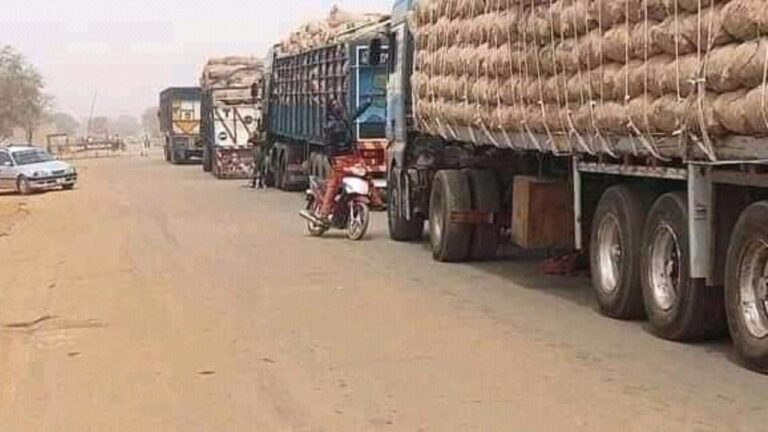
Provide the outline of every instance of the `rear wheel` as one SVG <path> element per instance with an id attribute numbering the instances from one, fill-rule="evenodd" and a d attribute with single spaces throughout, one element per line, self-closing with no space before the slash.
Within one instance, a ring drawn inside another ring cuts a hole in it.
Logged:
<path id="1" fill-rule="evenodd" d="M 411 220 L 406 219 L 405 215 L 404 206 L 407 205 L 404 201 L 404 195 L 401 189 L 402 185 L 398 180 L 399 169 L 391 169 L 389 175 L 388 182 L 387 205 L 389 233 L 391 238 L 396 241 L 415 241 L 421 239 L 424 231 L 424 220 L 422 216 L 412 215 L 413 219 Z"/>
<path id="2" fill-rule="evenodd" d="M 601 312 L 607 316 L 620 319 L 629 319 L 642 318 L 644 311 L 640 272 L 640 264 L 642 233 L 648 208 L 647 199 L 643 194 L 623 185 L 610 187 L 604 194 L 597 208 L 592 226 L 590 256 L 594 289 Z"/>
<path id="3" fill-rule="evenodd" d="M 465 172 L 458 170 L 444 170 L 438 172 L 433 181 L 432 191 L 430 203 L 430 240 L 434 259 L 443 262 L 458 262 L 467 261 L 472 231 L 472 227 L 467 224 L 452 222 L 451 215 L 455 212 L 464 212 L 472 210 L 469 181 Z"/>
<path id="4" fill-rule="evenodd" d="M 765 222 L 768 218 L 768 202 L 760 202 L 749 207 L 742 213 L 732 234 L 726 263 L 725 290 L 727 314 L 730 332 L 736 349 L 741 357 L 754 367 L 764 372 L 768 372 L 768 227 Z"/>
<path id="5" fill-rule="evenodd" d="M 63 190 L 73 190 L 75 186 L 74 184 L 66 184 L 68 185 L 63 185 Z"/>
<path id="6" fill-rule="evenodd" d="M 663 195 L 654 204 L 648 216 L 643 235 L 642 276 L 643 297 L 648 318 L 656 333 L 666 339 L 680 341 L 703 339 L 722 333 L 724 321 L 722 290 L 708 287 L 695 281 L 690 276 L 689 263 L 690 258 L 689 245 L 687 197 L 685 193 L 676 192 Z"/>
<path id="7" fill-rule="evenodd" d="M 472 198 L 472 210 L 495 215 L 499 213 L 501 208 L 500 199 L 499 184 L 495 173 L 490 170 L 466 170 Z M 472 229 L 472 236 L 469 255 L 470 259 L 479 261 L 493 259 L 496 255 L 500 241 L 500 227 L 495 220 L 490 224 L 476 224 Z"/>

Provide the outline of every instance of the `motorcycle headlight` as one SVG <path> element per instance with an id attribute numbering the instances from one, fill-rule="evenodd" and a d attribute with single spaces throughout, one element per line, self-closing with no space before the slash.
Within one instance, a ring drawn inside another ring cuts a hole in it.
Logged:
<path id="1" fill-rule="evenodd" d="M 348 169 L 349 173 L 355 176 L 361 177 L 365 177 L 367 174 L 367 170 L 365 167 L 359 166 L 355 166 Z"/>

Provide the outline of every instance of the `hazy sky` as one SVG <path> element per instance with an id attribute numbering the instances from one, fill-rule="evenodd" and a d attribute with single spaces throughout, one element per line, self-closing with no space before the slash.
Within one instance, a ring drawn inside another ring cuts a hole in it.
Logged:
<path id="1" fill-rule="evenodd" d="M 90 0 L 0 0 L 0 45 L 9 44 L 22 51 L 44 74 L 49 92 L 55 97 L 56 109 L 82 117 L 87 115 L 94 92 L 98 92 L 96 113 L 111 116 L 123 114 L 138 116 L 144 109 L 157 104 L 157 95 L 163 88 L 173 85 L 195 85 L 207 57 L 232 54 L 263 56 L 272 45 L 305 21 L 323 18 L 335 3 L 347 10 L 357 11 L 388 12 L 393 0 Z"/>

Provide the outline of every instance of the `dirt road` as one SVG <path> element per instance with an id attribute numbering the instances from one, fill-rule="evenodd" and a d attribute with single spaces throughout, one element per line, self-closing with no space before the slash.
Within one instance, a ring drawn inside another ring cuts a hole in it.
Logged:
<path id="1" fill-rule="evenodd" d="M 726 341 L 697 345 L 672 344 L 651 336 L 641 323 L 616 322 L 597 316 L 584 280 L 542 277 L 533 263 L 520 258 L 479 265 L 445 265 L 433 263 L 422 245 L 398 245 L 387 240 L 384 215 L 377 215 L 372 239 L 355 245 L 340 238 L 308 239 L 297 215 L 301 196 L 249 190 L 237 182 L 215 182 L 196 167 L 171 167 L 158 160 L 121 159 L 79 163 L 83 182 L 77 190 L 29 197 L 0 196 L 0 255 L 0 430 L 5 431 L 462 431 L 758 431 L 768 425 L 768 380 L 733 362 Z"/>

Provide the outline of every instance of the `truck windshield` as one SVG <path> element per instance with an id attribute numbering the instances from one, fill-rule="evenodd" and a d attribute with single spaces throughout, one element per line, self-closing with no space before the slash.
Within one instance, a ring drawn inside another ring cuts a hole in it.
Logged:
<path id="1" fill-rule="evenodd" d="M 17 165 L 21 166 L 47 162 L 52 161 L 53 157 L 49 153 L 44 150 L 40 149 L 35 149 L 33 150 L 26 150 L 12 153 L 12 156 L 16 164 Z"/>

